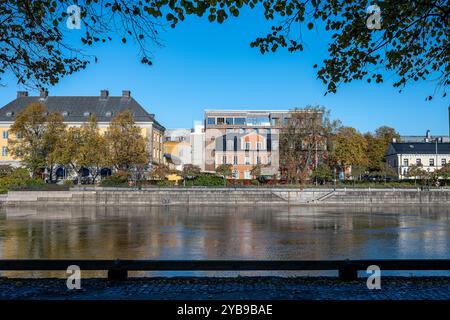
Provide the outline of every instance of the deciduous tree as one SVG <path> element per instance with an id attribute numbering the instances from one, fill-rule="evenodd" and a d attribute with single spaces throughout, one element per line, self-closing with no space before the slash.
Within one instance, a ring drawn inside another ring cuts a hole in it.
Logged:
<path id="1" fill-rule="evenodd" d="M 270 1 L 248 0 L 213 1 L 115 1 L 84 0 L 75 1 L 81 14 L 68 17 L 67 10 L 74 2 L 69 0 L 51 1 L 30 1 L 0 0 L 0 73 L 12 72 L 20 83 L 34 82 L 39 86 L 55 85 L 62 77 L 85 68 L 92 61 L 97 61 L 97 57 L 91 55 L 80 49 L 118 39 L 122 44 L 133 40 L 138 46 L 142 64 L 152 64 L 151 46 L 160 44 L 159 32 L 166 23 L 174 27 L 189 15 L 204 17 L 211 22 L 223 23 L 227 18 L 239 16 L 241 9 L 262 9 L 262 18 L 274 22 L 269 32 L 251 41 L 251 46 L 259 49 L 261 53 L 275 52 L 280 48 L 285 48 L 290 52 L 304 51 L 303 33 L 316 27 L 323 28 L 330 33 L 330 41 L 326 44 L 328 48 L 328 57 L 314 65 L 318 70 L 317 74 L 326 86 L 326 92 L 335 92 L 340 84 L 363 79 L 369 82 L 382 83 L 385 73 L 394 74 L 393 86 L 401 88 L 410 82 L 432 79 L 436 80 L 437 91 L 445 96 L 448 91 L 450 68 L 448 60 L 449 52 L 449 26 L 450 4 L 445 0 L 410 1 L 406 0 L 389 0 L 377 2 L 381 15 L 381 29 L 373 28 L 373 7 L 368 11 L 370 3 L 365 0 L 306 1 L 302 0 Z M 81 46 L 75 46 L 66 39 L 67 33 L 63 30 L 78 23 L 82 26 Z"/>
<path id="2" fill-rule="evenodd" d="M 118 170 L 131 171 L 148 165 L 149 161 L 149 155 L 146 141 L 141 133 L 141 128 L 135 125 L 134 119 L 132 114 L 128 109 L 118 114 L 111 122 L 105 134 L 105 136 L 109 157 L 109 163 Z"/>
<path id="3" fill-rule="evenodd" d="M 295 109 L 290 112 L 290 118 L 287 124 L 282 128 L 279 139 L 280 151 L 280 169 L 282 178 L 291 183 L 300 182 L 305 182 L 309 177 L 312 172 L 317 166 L 319 162 L 326 159 L 328 155 L 327 149 L 328 141 L 334 133 L 337 127 L 340 125 L 338 121 L 331 121 L 329 118 L 329 113 L 324 107 L 317 107 L 309 106 L 304 109 Z"/>
<path id="4" fill-rule="evenodd" d="M 339 129 L 337 133 L 333 138 L 333 148 L 330 157 L 333 163 L 344 171 L 351 166 L 367 166 L 368 160 L 366 153 L 367 151 L 367 142 L 364 136 L 355 129 L 351 127 L 344 127 Z"/>
<path id="5" fill-rule="evenodd" d="M 23 111 L 19 112 L 13 124 L 10 129 L 11 136 L 8 140 L 8 148 L 14 158 L 20 159 L 21 163 L 30 170 L 33 178 L 43 174 L 47 161 L 48 151 L 48 147 L 45 142 L 47 126 L 47 109 L 44 105 L 37 103 L 31 103 Z"/>
<path id="6" fill-rule="evenodd" d="M 80 143 L 77 157 L 80 166 L 88 168 L 93 179 L 94 184 L 100 173 L 102 168 L 108 164 L 108 158 L 109 156 L 105 137 L 100 133 L 95 115 L 91 115 L 88 122 L 82 125 L 80 132 Z"/>

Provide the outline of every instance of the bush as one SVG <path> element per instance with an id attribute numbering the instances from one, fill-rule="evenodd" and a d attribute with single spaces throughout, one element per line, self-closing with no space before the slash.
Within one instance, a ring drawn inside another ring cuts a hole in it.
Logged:
<path id="1" fill-rule="evenodd" d="M 103 179 L 100 184 L 101 186 L 108 187 L 121 187 L 128 186 L 128 184 L 129 174 L 125 172 L 121 171 L 119 171 L 108 177 Z"/>
<path id="2" fill-rule="evenodd" d="M 18 168 L 13 170 L 4 176 L 0 178 L 0 193 L 5 193 L 10 190 L 26 190 L 30 188 L 37 189 L 45 184 L 41 179 L 37 179 L 31 178 L 27 170 L 23 168 Z"/>
<path id="3" fill-rule="evenodd" d="M 188 186 L 222 186 L 224 185 L 224 181 L 223 177 L 207 174 L 202 174 L 193 179 L 185 180 L 185 185 Z"/>
<path id="4" fill-rule="evenodd" d="M 74 182 L 70 179 L 67 179 L 63 181 L 63 185 L 70 186 L 68 187 L 73 186 Z"/>
<path id="5" fill-rule="evenodd" d="M 168 187 L 173 186 L 175 185 L 175 181 L 163 180 L 161 180 L 157 182 L 157 186 L 160 187 Z"/>

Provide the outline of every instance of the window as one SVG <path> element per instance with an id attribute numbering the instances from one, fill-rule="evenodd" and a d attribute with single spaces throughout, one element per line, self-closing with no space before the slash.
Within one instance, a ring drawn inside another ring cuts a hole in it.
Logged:
<path id="1" fill-rule="evenodd" d="M 435 163 L 434 159 L 430 158 L 432 159 L 429 159 L 429 165 L 430 167 L 434 167 Z"/>
<path id="2" fill-rule="evenodd" d="M 234 118 L 234 124 L 237 125 L 245 125 L 246 123 L 246 119 L 244 118 Z"/>
<path id="3" fill-rule="evenodd" d="M 418 158 L 416 160 L 416 165 L 420 166 L 421 164 L 421 160 L 422 159 Z"/>
<path id="4" fill-rule="evenodd" d="M 233 118 L 226 118 L 226 124 L 229 125 L 233 125 L 234 123 Z"/>
<path id="5" fill-rule="evenodd" d="M 8 139 L 9 132 L 7 131 L 3 131 L 3 139 Z"/>
<path id="6" fill-rule="evenodd" d="M 272 163 L 272 161 L 271 156 L 268 156 L 268 165 L 271 165 Z"/>
<path id="7" fill-rule="evenodd" d="M 443 159 L 441 159 L 441 165 L 443 166 L 447 165 L 445 164 L 447 163 L 445 158 Z"/>
<path id="8" fill-rule="evenodd" d="M 222 161 L 223 161 L 223 164 L 227 164 L 227 158 L 224 154 Z"/>
<path id="9" fill-rule="evenodd" d="M 245 142 L 245 150 L 250 150 L 251 147 L 251 143 L 249 142 Z"/>
<path id="10" fill-rule="evenodd" d="M 90 116 L 91 113 L 89 112 L 85 112 L 82 114 L 86 117 Z"/>
<path id="11" fill-rule="evenodd" d="M 257 142 L 257 150 L 262 150 L 263 149 L 262 146 L 262 142 Z"/>
<path id="12" fill-rule="evenodd" d="M 404 159 L 403 162 L 403 166 L 408 167 L 409 165 L 409 160 L 408 159 Z"/>
<path id="13" fill-rule="evenodd" d="M 232 171 L 232 175 L 233 179 L 239 179 L 239 171 L 235 169 L 235 170 Z"/>
<path id="14" fill-rule="evenodd" d="M 7 147 L 2 147 L 2 156 L 7 156 L 8 155 L 8 151 Z"/>
<path id="15" fill-rule="evenodd" d="M 234 156 L 234 160 L 233 161 L 234 165 L 238 165 L 238 157 L 236 156 Z"/>
<path id="16" fill-rule="evenodd" d="M 63 117 L 67 117 L 69 114 L 69 112 L 67 111 L 63 111 L 62 114 Z"/>
<path id="17" fill-rule="evenodd" d="M 23 133 L 21 132 L 20 132 L 17 134 L 17 138 L 20 139 L 24 138 L 23 137 Z"/>
<path id="18" fill-rule="evenodd" d="M 223 125 L 225 120 L 223 117 L 218 117 L 217 120 L 217 125 Z"/>
<path id="19" fill-rule="evenodd" d="M 257 156 L 257 164 L 261 164 L 261 157 L 259 156 Z"/>
<path id="20" fill-rule="evenodd" d="M 251 179 L 252 177 L 251 176 L 251 172 L 249 171 L 244 171 L 244 179 Z"/>
<path id="21" fill-rule="evenodd" d="M 207 122 L 208 125 L 215 125 L 216 123 L 216 119 L 213 117 L 208 117 Z"/>
<path id="22" fill-rule="evenodd" d="M 246 156 L 244 162 L 245 165 L 250 165 L 250 157 Z"/>

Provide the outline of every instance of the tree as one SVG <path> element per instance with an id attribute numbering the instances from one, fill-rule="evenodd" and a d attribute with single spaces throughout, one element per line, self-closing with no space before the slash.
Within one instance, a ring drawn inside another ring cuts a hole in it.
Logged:
<path id="1" fill-rule="evenodd" d="M 37 86 L 54 85 L 63 77 L 85 68 L 92 61 L 97 61 L 97 57 L 88 54 L 66 41 L 67 32 L 63 32 L 67 26 L 81 24 L 83 31 L 81 39 L 83 47 L 111 41 L 118 38 L 123 44 L 133 40 L 138 45 L 141 62 L 150 65 L 152 58 L 150 46 L 160 44 L 159 32 L 167 22 L 174 27 L 189 15 L 204 16 L 211 22 L 222 23 L 230 17 L 238 17 L 241 10 L 261 7 L 265 19 L 279 22 L 273 24 L 269 33 L 254 40 L 250 46 L 260 49 L 261 53 L 275 52 L 280 48 L 286 48 L 290 52 L 303 51 L 302 30 L 312 30 L 316 25 L 331 33 L 327 57 L 318 69 L 317 75 L 327 87 L 326 92 L 335 92 L 340 84 L 362 79 L 379 83 L 383 81 L 383 74 L 387 72 L 396 75 L 393 85 L 400 88 L 412 81 L 437 79 L 437 87 L 445 95 L 448 90 L 450 69 L 448 62 L 449 50 L 448 22 L 450 9 L 449 1 L 441 0 L 426 1 L 388 0 L 377 3 L 381 11 L 381 29 L 373 29 L 373 11 L 367 12 L 368 2 L 363 0 L 309 1 L 295 0 L 275 1 L 242 0 L 220 1 L 119 1 L 108 2 L 85 0 L 75 1 L 81 14 L 68 17 L 67 10 L 74 1 L 24 1 L 2 0 L 0 8 L 0 53 L 0 74 L 9 71 L 15 75 L 20 83 L 35 82 Z"/>
<path id="2" fill-rule="evenodd" d="M 162 164 L 157 164 L 159 165 L 154 165 L 150 173 L 150 176 L 159 180 L 165 180 L 167 175 L 169 175 L 171 172 L 170 168 L 166 165 Z"/>
<path id="3" fill-rule="evenodd" d="M 262 170 L 264 167 L 264 166 L 260 164 L 257 164 L 253 166 L 250 172 L 251 175 L 256 179 L 261 176 Z"/>
<path id="4" fill-rule="evenodd" d="M 83 141 L 82 142 L 81 128 L 77 127 L 71 127 L 66 130 L 62 134 L 59 139 L 56 147 L 51 156 L 55 162 L 68 168 L 74 173 L 76 174 L 78 182 L 79 184 L 81 181 L 82 173 L 81 171 L 83 167 L 81 159 L 83 157 L 80 153 L 80 146 L 82 145 Z"/>
<path id="5" fill-rule="evenodd" d="M 44 105 L 37 103 L 31 103 L 24 110 L 18 113 L 14 123 L 10 129 L 12 136 L 8 140 L 8 148 L 12 156 L 20 159 L 23 165 L 30 170 L 33 178 L 34 178 L 42 174 L 46 165 L 48 153 L 48 148 L 45 143 L 47 118 L 46 114 L 47 109 Z"/>
<path id="6" fill-rule="evenodd" d="M 147 145 L 145 140 L 141 133 L 141 128 L 135 125 L 132 113 L 128 109 L 127 111 L 120 112 L 111 122 L 105 134 L 107 149 L 109 156 L 109 163 L 117 169 L 129 172 L 146 166 L 149 162 L 149 155 L 147 149 Z"/>
<path id="7" fill-rule="evenodd" d="M 427 174 L 427 172 L 423 169 L 421 164 L 419 165 L 418 165 L 413 164 L 409 166 L 407 173 L 407 177 L 415 179 L 414 180 L 414 184 L 416 184 L 416 180 L 425 178 Z"/>
<path id="8" fill-rule="evenodd" d="M 333 173 L 331 169 L 327 164 L 322 163 L 313 171 L 312 176 L 316 183 L 323 184 L 325 183 L 333 180 Z"/>
<path id="9" fill-rule="evenodd" d="M 339 129 L 337 133 L 333 138 L 333 148 L 330 157 L 333 163 L 344 171 L 351 166 L 367 166 L 368 160 L 366 153 L 367 151 L 367 142 L 364 136 L 355 129 L 351 127 L 344 127 Z"/>
<path id="10" fill-rule="evenodd" d="M 185 166 L 184 164 L 182 171 L 181 170 L 181 175 L 183 178 L 184 179 L 193 179 L 200 175 L 201 171 L 200 167 L 197 166 L 192 164 L 186 164 Z"/>
<path id="11" fill-rule="evenodd" d="M 216 167 L 216 173 L 223 177 L 224 181 L 224 185 L 226 185 L 226 177 L 228 177 L 232 175 L 232 165 L 230 164 L 222 164 Z"/>
<path id="12" fill-rule="evenodd" d="M 80 143 L 77 157 L 80 166 L 89 169 L 91 175 L 94 183 L 101 172 L 101 169 L 108 164 L 108 151 L 105 137 L 100 133 L 95 115 L 91 115 L 88 122 L 82 125 L 80 132 Z"/>
<path id="13" fill-rule="evenodd" d="M 279 141 L 280 149 L 280 169 L 282 177 L 290 183 L 300 182 L 303 183 L 308 179 L 311 173 L 317 166 L 320 161 L 326 159 L 328 154 L 327 149 L 328 140 L 339 125 L 339 122 L 330 120 L 328 111 L 322 107 L 317 107 L 309 106 L 304 109 L 295 109 L 290 112 L 290 118 L 287 124 L 281 130 Z"/>
<path id="14" fill-rule="evenodd" d="M 54 151 L 57 147 L 61 136 L 63 136 L 66 129 L 66 125 L 64 124 L 62 114 L 54 112 L 49 114 L 47 118 L 47 124 L 45 132 L 43 136 L 43 144 L 46 149 L 45 153 L 46 157 L 46 165 L 48 169 L 49 175 L 49 182 L 53 181 L 53 172 L 54 166 L 58 163 L 54 157 Z"/>
<path id="15" fill-rule="evenodd" d="M 450 163 L 447 163 L 439 169 L 436 173 L 437 173 L 438 177 L 442 177 L 441 178 L 446 180 L 450 179 Z"/>
<path id="16" fill-rule="evenodd" d="M 385 155 L 389 145 L 395 138 L 397 142 L 400 142 L 400 136 L 398 132 L 393 128 L 385 126 L 377 128 L 374 134 L 366 133 L 364 136 L 367 142 L 368 169 L 372 172 L 375 171 L 383 171 L 386 163 L 385 159 Z"/>

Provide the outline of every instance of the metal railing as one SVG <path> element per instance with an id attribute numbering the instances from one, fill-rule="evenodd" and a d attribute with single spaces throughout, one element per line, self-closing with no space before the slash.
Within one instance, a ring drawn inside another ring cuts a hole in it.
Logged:
<path id="1" fill-rule="evenodd" d="M 314 271 L 337 270 L 342 281 L 356 280 L 358 276 L 358 271 L 367 270 L 368 266 L 376 265 L 382 270 L 411 270 L 420 271 L 450 270 L 450 259 L 435 259 L 431 260 L 415 259 L 410 260 L 396 259 L 368 260 L 285 260 L 281 261 L 275 260 L 72 260 L 20 259 L 18 260 L 0 260 L 0 271 L 46 271 L 65 270 L 72 265 L 76 265 L 83 271 L 108 271 L 108 280 L 125 280 L 128 276 L 128 271 Z"/>

